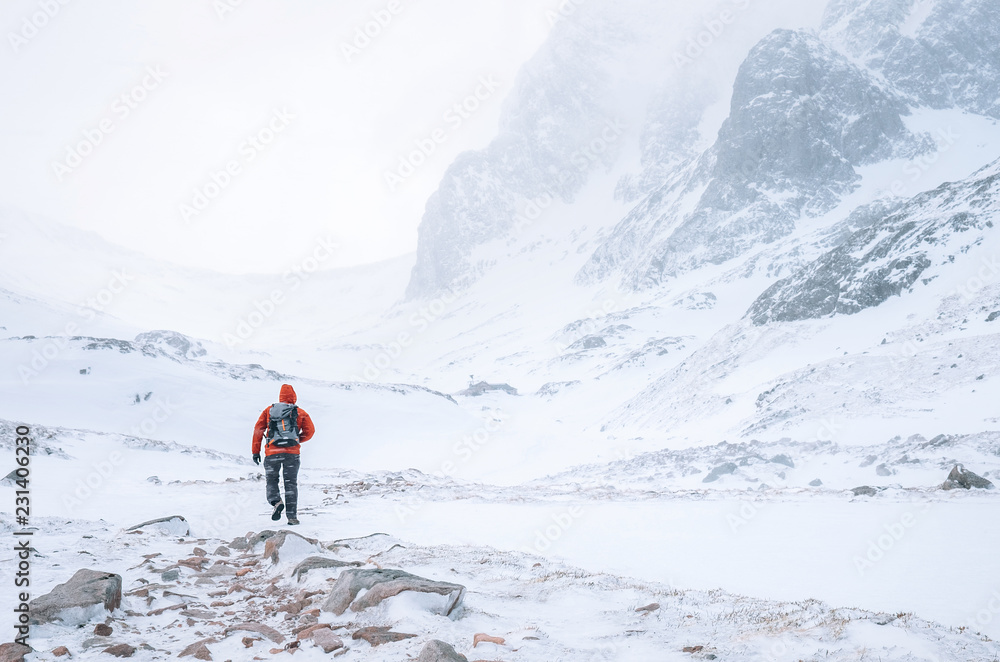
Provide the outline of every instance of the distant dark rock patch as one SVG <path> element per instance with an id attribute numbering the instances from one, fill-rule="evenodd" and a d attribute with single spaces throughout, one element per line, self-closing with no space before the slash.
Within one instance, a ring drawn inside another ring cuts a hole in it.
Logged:
<path id="1" fill-rule="evenodd" d="M 724 475 L 732 474 L 738 469 L 737 464 L 730 462 L 718 466 L 711 470 L 708 475 L 706 475 L 702 482 L 705 483 L 714 482 L 720 479 Z"/>
<path id="2" fill-rule="evenodd" d="M 492 384 L 485 381 L 480 381 L 457 393 L 457 395 L 474 397 L 483 395 L 486 393 L 494 391 L 502 391 L 511 395 L 518 395 L 517 389 L 505 383 L 496 384 Z"/>

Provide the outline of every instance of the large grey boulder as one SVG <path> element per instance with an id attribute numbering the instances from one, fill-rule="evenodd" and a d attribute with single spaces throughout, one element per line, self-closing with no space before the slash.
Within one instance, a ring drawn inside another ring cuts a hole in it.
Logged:
<path id="1" fill-rule="evenodd" d="M 952 469 L 947 478 L 941 487 L 943 490 L 962 489 L 968 490 L 973 488 L 982 489 L 993 489 L 994 486 L 992 482 L 965 469 L 963 465 L 959 464 Z"/>
<path id="2" fill-rule="evenodd" d="M 317 556 L 311 556 L 300 562 L 292 571 L 292 575 L 297 581 L 301 581 L 304 576 L 310 571 L 315 570 L 328 568 L 359 567 L 363 564 L 360 562 L 348 562 Z"/>
<path id="3" fill-rule="evenodd" d="M 438 594 L 445 598 L 437 609 L 431 610 L 440 615 L 450 616 L 461 602 L 464 596 L 465 587 L 461 585 L 427 579 L 397 569 L 348 569 L 343 571 L 336 581 L 330 594 L 322 607 L 322 611 L 330 611 L 339 616 L 349 608 L 356 613 L 372 607 L 387 599 L 407 591 Z M 366 591 L 359 599 L 358 595 L 362 590 Z"/>
<path id="4" fill-rule="evenodd" d="M 451 645 L 439 640 L 432 640 L 425 645 L 416 662 L 468 662 L 468 658 L 455 650 Z"/>
<path id="5" fill-rule="evenodd" d="M 37 624 L 55 621 L 74 622 L 87 620 L 92 613 L 100 611 L 113 611 L 120 606 L 122 595 L 122 577 L 117 574 L 87 569 L 80 569 L 68 581 L 53 588 L 50 592 L 31 601 L 29 605 L 32 622 Z"/>

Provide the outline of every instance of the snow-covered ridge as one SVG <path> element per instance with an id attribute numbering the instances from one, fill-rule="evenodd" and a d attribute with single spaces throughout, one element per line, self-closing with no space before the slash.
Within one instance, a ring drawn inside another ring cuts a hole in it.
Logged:
<path id="1" fill-rule="evenodd" d="M 996 161 L 961 182 L 945 184 L 934 190 L 920 195 L 885 216 L 854 232 L 835 248 L 790 276 L 775 283 L 759 297 L 747 314 L 756 324 L 824 317 L 835 314 L 852 314 L 884 302 L 891 297 L 913 291 L 919 280 L 926 284 L 940 275 L 942 269 L 948 269 L 973 247 L 981 244 L 1000 220 L 1000 161 Z"/>

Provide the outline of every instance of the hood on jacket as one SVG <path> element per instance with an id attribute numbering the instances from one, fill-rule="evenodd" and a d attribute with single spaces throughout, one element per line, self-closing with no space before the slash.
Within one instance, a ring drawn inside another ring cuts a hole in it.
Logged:
<path id="1" fill-rule="evenodd" d="M 295 404 L 297 400 L 297 396 L 292 386 L 288 384 L 283 384 L 280 389 L 279 397 L 279 401 L 283 403 Z"/>

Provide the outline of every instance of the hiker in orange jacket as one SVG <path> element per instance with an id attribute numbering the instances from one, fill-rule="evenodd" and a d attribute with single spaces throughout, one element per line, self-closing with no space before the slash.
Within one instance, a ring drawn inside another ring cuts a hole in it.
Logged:
<path id="1" fill-rule="evenodd" d="M 300 445 L 312 438 L 315 432 L 315 427 L 308 413 L 296 405 L 297 397 L 292 385 L 283 384 L 280 389 L 278 402 L 263 410 L 255 425 L 252 441 L 252 456 L 255 463 L 260 465 L 261 459 L 260 453 L 262 441 L 266 439 L 264 465 L 266 484 L 266 497 L 273 510 L 271 518 L 274 522 L 281 518 L 282 510 L 286 511 L 288 525 L 297 525 L 297 476 L 300 464 Z M 279 486 L 279 472 L 283 474 L 285 498 L 282 502 Z"/>

